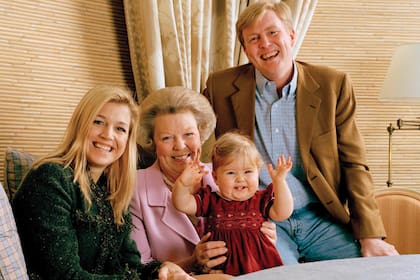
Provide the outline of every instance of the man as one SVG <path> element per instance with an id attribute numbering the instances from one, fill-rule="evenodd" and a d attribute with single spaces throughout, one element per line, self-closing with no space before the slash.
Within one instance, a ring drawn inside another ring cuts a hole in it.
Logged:
<path id="1" fill-rule="evenodd" d="M 295 38 L 290 10 L 284 2 L 275 4 L 263 2 L 251 5 L 239 16 L 236 26 L 237 34 L 250 63 L 211 74 L 208 79 L 204 93 L 211 103 L 217 115 L 216 137 L 232 129 L 239 129 L 253 138 L 266 163 L 275 164 L 279 154 L 291 155 L 294 166 L 287 179 L 294 198 L 294 211 L 288 220 L 277 224 L 277 247 L 285 265 L 299 262 L 363 256 L 392 255 L 398 254 L 394 247 L 382 240 L 386 235 L 373 194 L 373 182 L 366 162 L 364 144 L 355 122 L 355 112 L 356 102 L 350 78 L 345 74 L 326 67 L 317 66 L 293 60 L 293 49 Z M 260 177 L 260 186 L 265 187 L 271 182 L 266 170 Z"/>

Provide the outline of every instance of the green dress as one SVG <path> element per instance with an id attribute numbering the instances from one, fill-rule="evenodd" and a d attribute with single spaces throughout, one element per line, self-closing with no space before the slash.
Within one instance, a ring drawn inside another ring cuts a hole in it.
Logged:
<path id="1" fill-rule="evenodd" d="M 140 255 L 133 240 L 130 238 L 131 220 L 129 213 L 124 216 L 125 224 L 121 226 L 115 225 L 111 205 L 108 200 L 107 181 L 106 177 L 102 176 L 97 183 L 91 183 L 91 192 L 92 204 L 90 208 L 85 202 L 78 184 L 73 182 L 73 170 L 56 163 L 45 163 L 36 169 L 30 171 L 15 195 L 12 204 L 17 225 L 28 270 L 32 278 L 39 279 L 152 279 L 160 264 L 155 262 L 144 265 L 140 263 Z"/>

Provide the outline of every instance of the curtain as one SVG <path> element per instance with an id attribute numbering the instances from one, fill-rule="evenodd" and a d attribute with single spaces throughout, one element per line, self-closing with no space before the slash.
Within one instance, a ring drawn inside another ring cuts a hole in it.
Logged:
<path id="1" fill-rule="evenodd" d="M 297 35 L 295 44 L 294 49 L 294 57 L 296 57 L 301 46 L 303 42 L 304 37 L 310 25 L 318 0 L 283 0 L 288 4 L 291 9 L 293 18 L 294 20 L 293 25 Z"/>
<path id="2" fill-rule="evenodd" d="M 211 72 L 241 64 L 246 63 L 247 59 L 236 38 L 235 25 L 237 16 L 249 5 L 259 0 L 124 0 L 124 7 L 131 60 L 137 95 L 140 102 L 151 91 L 168 86 L 184 86 L 200 92 L 203 90 L 207 76 Z M 292 10 L 297 37 L 295 49 L 295 57 L 300 47 L 314 12 L 317 0 L 285 0 Z"/>

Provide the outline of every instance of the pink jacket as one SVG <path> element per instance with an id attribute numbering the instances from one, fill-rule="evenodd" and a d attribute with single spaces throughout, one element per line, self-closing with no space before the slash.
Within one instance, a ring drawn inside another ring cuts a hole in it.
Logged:
<path id="1" fill-rule="evenodd" d="M 186 214 L 180 212 L 175 209 L 172 203 L 172 193 L 163 181 L 162 174 L 156 161 L 153 165 L 146 169 L 137 170 L 136 187 L 131 203 L 131 211 L 134 227 L 131 236 L 134 239 L 141 254 L 141 262 L 146 263 L 154 260 L 163 261 L 178 261 L 191 255 L 200 238 L 195 228 Z M 216 187 L 211 174 L 211 165 L 206 165 L 206 170 L 210 172 L 203 178 L 203 185 L 209 185 L 214 188 Z"/>

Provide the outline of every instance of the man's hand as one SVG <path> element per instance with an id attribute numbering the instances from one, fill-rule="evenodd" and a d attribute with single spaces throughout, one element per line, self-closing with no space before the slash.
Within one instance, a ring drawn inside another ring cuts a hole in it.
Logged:
<path id="1" fill-rule="evenodd" d="M 361 251 L 363 257 L 378 256 L 388 256 L 399 255 L 398 251 L 397 251 L 393 245 L 386 242 L 381 239 L 373 238 L 360 239 Z"/>
<path id="2" fill-rule="evenodd" d="M 260 230 L 263 234 L 267 236 L 267 237 L 275 247 L 276 245 L 277 236 L 276 231 L 276 224 L 272 222 L 266 221 L 264 222 L 263 222 L 261 227 Z"/>

